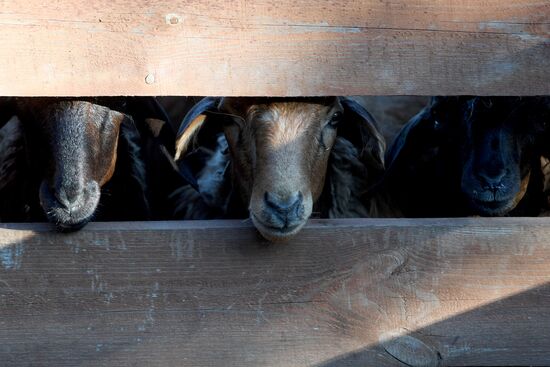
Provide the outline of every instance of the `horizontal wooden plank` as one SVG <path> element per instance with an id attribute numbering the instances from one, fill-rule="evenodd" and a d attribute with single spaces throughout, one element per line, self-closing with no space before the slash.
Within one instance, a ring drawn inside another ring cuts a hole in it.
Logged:
<path id="1" fill-rule="evenodd" d="M 247 221 L 116 223 L 92 223 L 78 233 L 57 234 L 46 224 L 0 224 L 0 359 L 3 366 L 288 366 L 329 366 L 550 365 L 550 240 L 550 222 L 545 218 L 380 220 L 313 220 L 291 244 L 266 244 Z"/>
<path id="2" fill-rule="evenodd" d="M 316 0 L 292 1 L 252 0 L 106 1 L 61 0 L 53 2 L 0 0 L 0 62 L 3 72 L 0 82 L 0 95 L 210 95 L 243 96 L 348 95 L 439 94 L 520 95 L 550 94 L 550 3 L 545 0 L 441 0 Z"/>

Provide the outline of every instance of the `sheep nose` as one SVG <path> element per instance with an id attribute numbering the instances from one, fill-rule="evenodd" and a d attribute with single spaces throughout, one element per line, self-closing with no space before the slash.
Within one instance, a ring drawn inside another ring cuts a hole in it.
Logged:
<path id="1" fill-rule="evenodd" d="M 479 180 L 485 189 L 494 191 L 502 188 L 503 186 L 502 182 L 504 177 L 506 174 L 506 170 L 497 170 L 493 171 L 480 171 L 477 175 Z"/>
<path id="2" fill-rule="evenodd" d="M 298 191 L 284 198 L 276 194 L 271 193 L 267 192 L 264 195 L 264 199 L 268 207 L 279 212 L 287 212 L 291 211 L 301 204 L 303 197 L 302 193 Z"/>
<path id="3" fill-rule="evenodd" d="M 282 220 L 287 225 L 291 224 L 295 221 L 300 220 L 303 212 L 303 194 L 299 191 L 285 197 L 283 197 L 273 193 L 265 192 L 264 197 L 266 208 Z"/>
<path id="4" fill-rule="evenodd" d="M 79 200 L 82 194 L 81 191 L 75 188 L 71 188 L 69 189 L 60 189 L 57 194 L 58 195 L 55 195 L 60 204 L 62 204 L 66 209 L 70 209 L 74 207 L 75 205 Z"/>

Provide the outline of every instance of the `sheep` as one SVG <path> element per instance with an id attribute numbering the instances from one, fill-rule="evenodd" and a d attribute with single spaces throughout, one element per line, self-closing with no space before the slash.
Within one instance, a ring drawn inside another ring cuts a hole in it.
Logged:
<path id="1" fill-rule="evenodd" d="M 25 155 L 23 167 L 18 167 L 18 175 L 26 174 L 23 179 L 29 189 L 26 195 L 32 213 L 27 220 L 40 220 L 45 217 L 61 231 L 73 231 L 81 228 L 92 219 L 103 220 L 144 220 L 154 218 L 156 212 L 162 212 L 164 203 L 155 206 L 155 200 L 151 200 L 151 192 L 158 194 L 158 190 L 150 188 L 154 175 L 148 175 L 146 167 L 147 155 L 157 150 L 161 157 L 170 158 L 168 164 L 160 162 L 154 167 L 168 166 L 181 180 L 176 186 L 187 183 L 179 173 L 171 159 L 172 153 L 152 140 L 159 140 L 166 124 L 157 119 L 143 119 L 141 115 L 147 113 L 142 101 L 134 101 L 131 108 L 125 99 L 114 98 L 94 99 L 40 98 L 19 98 L 12 103 L 13 112 L 21 119 L 21 132 Z M 135 110 L 141 123 L 138 129 L 132 117 L 122 111 Z M 173 147 L 173 137 L 163 145 Z M 12 218 L 1 218 L 4 222 Z"/>
<path id="2" fill-rule="evenodd" d="M 250 217 L 254 225 L 265 238 L 271 241 L 286 241 L 298 233 L 315 210 L 323 217 L 350 217 L 367 215 L 368 207 L 361 201 L 361 193 L 365 191 L 368 182 L 375 181 L 383 173 L 385 142 L 378 130 L 375 121 L 366 109 L 351 99 L 342 97 L 325 98 L 204 98 L 191 109 L 184 120 L 177 141 L 176 160 L 180 165 L 190 159 L 187 151 L 202 130 L 209 129 L 207 136 L 214 136 L 213 152 L 223 152 L 205 156 L 215 158 L 208 164 L 204 164 L 198 180 L 214 180 L 213 184 L 200 184 L 202 203 L 193 207 L 208 216 L 208 208 L 212 206 L 212 198 L 218 198 L 216 218 Z M 348 153 L 357 158 L 350 164 L 354 171 L 337 170 L 334 163 Z M 182 218 L 199 218 L 196 212 L 184 211 Z M 223 134 L 221 138 L 213 133 L 213 127 L 223 128 Z M 350 189 L 350 179 L 360 182 L 354 189 Z M 221 124 L 206 124 L 205 121 L 217 121 Z M 225 196 L 219 199 L 219 192 L 223 192 Z M 210 172 L 215 174 L 204 174 L 204 170 Z M 191 155 L 201 153 L 200 149 Z"/>
<path id="3" fill-rule="evenodd" d="M 391 145 L 386 155 L 387 170 L 379 189 L 388 193 L 406 217 L 442 217 L 478 215 L 485 216 L 497 216 L 538 215 L 545 200 L 543 196 L 543 176 L 541 166 L 541 157 L 549 157 L 549 98 L 539 97 L 434 97 L 426 108 L 413 118 L 402 130 Z"/>

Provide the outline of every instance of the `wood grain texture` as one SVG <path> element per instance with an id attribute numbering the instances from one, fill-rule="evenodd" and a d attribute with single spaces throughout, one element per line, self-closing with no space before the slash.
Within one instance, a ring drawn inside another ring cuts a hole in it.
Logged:
<path id="1" fill-rule="evenodd" d="M 343 366 L 550 365 L 550 222 L 544 218 L 487 219 L 474 218 L 449 220 L 313 220 L 292 243 L 267 245 L 249 224 L 236 221 L 132 223 L 93 223 L 77 234 L 56 234 L 46 225 L 0 224 L 0 359 L 2 366 L 294 366 L 338 367 Z"/>
<path id="2" fill-rule="evenodd" d="M 313 95 L 471 94 L 488 95 L 525 95 L 550 94 L 550 3 L 546 0 L 440 0 L 312 0 L 294 1 L 252 0 L 106 1 L 61 0 L 53 2 L 0 0 L 0 95 L 254 95 L 277 96 Z"/>

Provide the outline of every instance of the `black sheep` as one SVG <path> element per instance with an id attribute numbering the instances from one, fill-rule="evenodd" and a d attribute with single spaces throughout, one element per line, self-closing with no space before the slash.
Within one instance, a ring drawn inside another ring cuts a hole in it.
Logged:
<path id="1" fill-rule="evenodd" d="M 413 118 L 401 131 L 386 154 L 387 171 L 383 183 L 378 187 L 387 193 L 406 217 L 443 217 L 476 215 L 489 216 L 534 216 L 539 214 L 545 201 L 543 191 L 543 176 L 541 168 L 541 157 L 549 157 L 550 142 L 548 138 L 550 118 L 549 99 L 545 97 L 434 97 L 426 108 Z"/>

